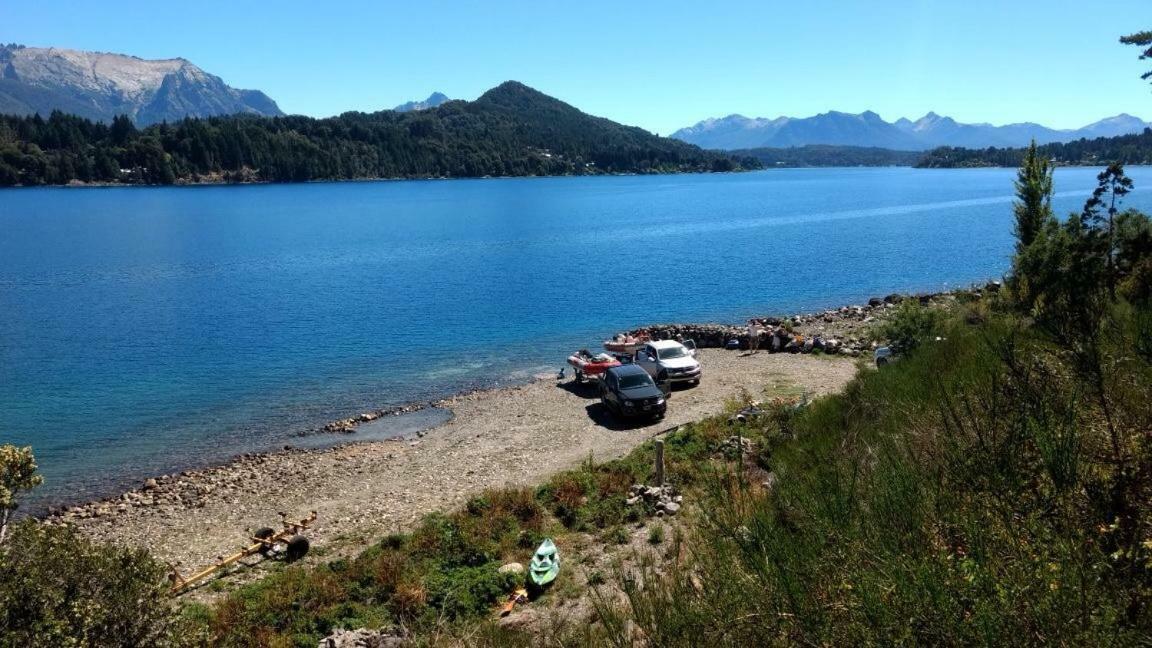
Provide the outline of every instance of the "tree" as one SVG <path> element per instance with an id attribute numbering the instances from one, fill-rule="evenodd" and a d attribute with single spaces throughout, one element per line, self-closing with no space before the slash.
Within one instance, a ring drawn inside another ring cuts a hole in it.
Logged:
<path id="1" fill-rule="evenodd" d="M 42 477 L 36 473 L 37 467 L 32 451 L 30 447 L 18 448 L 9 444 L 0 446 L 0 544 L 5 539 L 11 514 L 18 506 L 17 498 L 21 491 L 28 491 L 42 483 Z"/>
<path id="2" fill-rule="evenodd" d="M 1145 48 L 1138 59 L 1143 60 L 1152 58 L 1152 31 L 1144 31 L 1120 37 L 1120 43 Z M 1152 70 L 1141 75 L 1142 80 L 1152 78 Z"/>
<path id="3" fill-rule="evenodd" d="M 1114 298 L 1116 281 L 1115 260 L 1116 239 L 1115 234 L 1115 223 L 1119 202 L 1132 190 L 1133 182 L 1126 175 L 1120 163 L 1113 163 L 1097 176 L 1098 184 L 1092 195 L 1086 202 L 1082 214 L 1084 223 L 1098 236 L 1103 236 L 1106 242 L 1106 279 L 1110 294 Z"/>
<path id="4" fill-rule="evenodd" d="M 1014 203 L 1015 221 L 1015 234 L 1017 238 L 1017 254 L 1027 248 L 1036 238 L 1047 221 L 1053 218 L 1051 203 L 1053 188 L 1053 170 L 1047 158 L 1038 153 L 1035 140 L 1033 140 L 1019 169 L 1015 185 L 1018 201 Z"/>

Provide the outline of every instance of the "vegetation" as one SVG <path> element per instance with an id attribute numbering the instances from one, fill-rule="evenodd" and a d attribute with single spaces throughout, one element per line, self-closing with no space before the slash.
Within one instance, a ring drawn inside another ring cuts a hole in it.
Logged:
<path id="1" fill-rule="evenodd" d="M 42 483 L 43 478 L 36 473 L 37 467 L 32 451 L 30 447 L 18 448 L 8 443 L 0 447 L 0 545 L 5 541 L 11 514 L 18 506 L 18 497 L 21 492 L 30 490 Z"/>
<path id="2" fill-rule="evenodd" d="M 1152 58 L 1152 31 L 1147 30 L 1124 36 L 1119 39 L 1122 44 L 1135 45 L 1141 48 L 1145 48 L 1138 59 L 1145 60 Z M 1152 70 L 1142 74 L 1141 78 L 1146 80 L 1152 77 Z"/>
<path id="3" fill-rule="evenodd" d="M 1082 139 L 1071 142 L 1045 144 L 1037 147 L 1037 154 L 1061 166 L 1103 166 L 1111 163 L 1134 164 L 1152 164 L 1152 129 L 1146 129 L 1142 133 L 1092 139 Z M 924 154 L 916 166 L 922 168 L 1009 167 L 1017 167 L 1022 165 L 1030 149 L 1024 148 L 1005 148 L 969 149 L 954 147 L 940 147 Z"/>
<path id="4" fill-rule="evenodd" d="M 0 117 L 0 185 L 66 184 L 72 181 L 153 184 L 207 181 L 261 181 L 284 182 L 376 178 L 460 177 L 723 171 L 760 167 L 754 158 L 739 159 L 592 116 L 520 84 L 508 81 L 472 102 L 452 101 L 430 110 L 407 112 L 347 113 L 333 118 L 228 116 L 157 124 L 140 131 L 123 115 L 107 125 L 56 112 L 47 117 Z"/>
<path id="5" fill-rule="evenodd" d="M 1014 205 L 1016 248 L 1017 255 L 1033 243 L 1047 222 L 1052 219 L 1051 202 L 1054 170 L 1047 159 L 1038 154 L 1034 139 L 1027 152 L 1020 168 L 1015 186 L 1019 200 Z"/>
<path id="6" fill-rule="evenodd" d="M 731 151 L 733 155 L 743 158 L 755 158 L 766 168 L 781 167 L 846 167 L 915 166 L 925 154 L 921 151 L 900 151 L 882 148 L 828 145 L 808 145 L 794 148 L 760 148 Z"/>
<path id="7" fill-rule="evenodd" d="M 27 520 L 14 526 L 14 532 L 0 551 L 0 644 L 7 646 L 113 646 L 136 647 L 177 645 L 193 636 L 182 633 L 168 601 L 164 566 L 150 558 L 146 552 L 92 543 L 74 529 L 47 525 Z"/>

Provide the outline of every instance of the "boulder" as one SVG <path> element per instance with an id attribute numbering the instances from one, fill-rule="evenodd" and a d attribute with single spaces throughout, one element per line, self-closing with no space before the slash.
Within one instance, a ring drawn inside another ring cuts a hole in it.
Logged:
<path id="1" fill-rule="evenodd" d="M 520 575 L 525 572 L 525 568 L 521 563 L 515 562 L 511 562 L 503 565 L 497 571 L 502 574 L 509 574 Z"/>
<path id="2" fill-rule="evenodd" d="M 371 630 L 362 628 L 354 630 L 335 629 L 331 634 L 320 641 L 318 648 L 390 648 L 402 646 L 406 642 L 399 631 L 391 630 Z"/>

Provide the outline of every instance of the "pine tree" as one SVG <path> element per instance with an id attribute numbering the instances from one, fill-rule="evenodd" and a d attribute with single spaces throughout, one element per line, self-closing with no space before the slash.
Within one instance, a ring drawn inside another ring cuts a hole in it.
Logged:
<path id="1" fill-rule="evenodd" d="M 1083 221 L 1105 240 L 1106 256 L 1106 279 L 1110 294 L 1114 298 L 1117 278 L 1115 267 L 1115 250 L 1116 246 L 1115 223 L 1119 202 L 1132 190 L 1133 182 L 1124 172 L 1123 166 L 1119 163 L 1113 163 L 1097 176 L 1098 185 L 1090 198 L 1086 201 L 1082 214 Z"/>
<path id="2" fill-rule="evenodd" d="M 1033 140 L 1020 167 L 1015 185 L 1018 201 L 1014 204 L 1015 220 L 1015 234 L 1018 240 L 1016 249 L 1018 254 L 1030 246 L 1047 222 L 1053 218 L 1051 203 L 1053 188 L 1053 170 L 1047 158 L 1038 153 L 1035 140 Z"/>
<path id="3" fill-rule="evenodd" d="M 1152 59 L 1152 30 L 1134 33 L 1120 38 L 1120 42 L 1123 44 L 1146 48 L 1141 54 L 1139 60 Z M 1141 75 L 1142 80 L 1152 78 L 1152 70 Z"/>

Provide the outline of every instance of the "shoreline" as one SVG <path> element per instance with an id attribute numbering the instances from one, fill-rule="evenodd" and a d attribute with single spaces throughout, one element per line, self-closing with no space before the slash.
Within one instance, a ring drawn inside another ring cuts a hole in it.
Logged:
<path id="1" fill-rule="evenodd" d="M 49 524 L 74 524 L 92 539 L 147 548 L 160 559 L 189 570 L 227 553 L 257 528 L 278 523 L 280 511 L 295 519 L 315 510 L 321 517 L 308 535 L 314 546 L 325 546 L 327 552 L 360 549 L 372 538 L 407 527 L 429 512 L 458 505 L 472 492 L 511 484 L 527 486 L 590 457 L 602 462 L 622 455 L 660 431 L 722 411 L 725 401 L 747 391 L 756 395 L 765 383 L 790 392 L 821 394 L 839 390 L 856 372 L 856 363 L 847 359 L 764 353 L 750 356 L 737 352 L 707 349 L 701 352 L 707 375 L 701 387 L 675 390 L 667 419 L 639 426 L 621 426 L 602 412 L 595 391 L 541 376 L 524 385 L 478 390 L 436 402 L 453 413 L 452 419 L 420 435 L 393 441 L 350 441 L 325 449 L 298 449 L 243 454 L 223 464 L 152 478 L 120 495 L 75 505 L 42 519 Z"/>
<path id="2" fill-rule="evenodd" d="M 490 487 L 533 484 L 590 457 L 602 461 L 621 456 L 659 431 L 721 412 L 727 401 L 744 393 L 760 394 L 765 386 L 780 393 L 822 394 L 839 390 L 856 374 L 860 353 L 805 353 L 803 347 L 753 354 L 702 346 L 700 353 L 706 376 L 700 387 L 675 390 L 666 420 L 640 426 L 622 426 L 601 411 L 596 392 L 540 373 L 524 383 L 481 387 L 434 400 L 371 411 L 318 426 L 318 433 L 340 435 L 340 442 L 321 448 L 288 447 L 271 451 L 242 453 L 226 461 L 146 479 L 138 486 L 114 495 L 57 508 L 40 518 L 50 524 L 73 523 L 94 539 L 148 548 L 161 559 L 189 569 L 228 551 L 258 527 L 277 523 L 281 510 L 293 519 L 317 510 L 321 518 L 308 537 L 334 551 L 361 547 L 368 539 L 404 528 L 429 512 L 457 505 L 469 494 Z M 875 297 L 873 303 L 790 317 L 794 329 L 811 339 L 820 334 L 858 341 L 842 349 L 862 348 L 860 330 L 871 325 L 876 313 L 895 305 Z M 384 417 L 420 411 L 430 407 L 446 409 L 451 416 L 438 425 L 390 440 L 356 439 L 355 427 Z M 684 331 L 691 329 L 740 331 L 735 325 L 653 325 L 650 330 Z M 920 296 L 929 303 L 954 297 L 952 292 Z"/>
<path id="3" fill-rule="evenodd" d="M 350 183 L 372 183 L 418 181 L 475 180 L 497 180 L 553 178 L 618 177 L 677 175 L 715 175 L 751 173 L 785 169 L 800 170 L 825 169 L 873 169 L 958 170 L 1017 169 L 1015 166 L 981 165 L 962 166 L 916 165 L 843 165 L 816 166 L 810 165 L 786 165 L 782 166 L 765 166 L 759 169 L 747 169 L 727 171 L 705 171 L 701 170 L 685 171 L 590 173 L 582 174 L 495 176 L 433 176 L 349 178 L 296 181 L 203 179 L 177 181 L 170 184 L 157 184 L 126 182 L 88 181 L 73 180 L 63 184 L 13 185 L 0 186 L 0 189 L 27 189 L 50 188 L 77 189 L 129 188 L 181 188 L 240 186 L 296 185 Z M 1104 168 L 1106 163 L 1056 163 L 1055 168 Z M 1125 167 L 1151 167 L 1145 164 L 1126 164 Z"/>
<path id="4" fill-rule="evenodd" d="M 748 173 L 767 170 L 767 168 L 721 171 L 700 170 L 633 172 L 608 172 L 569 174 L 492 176 L 430 176 L 343 178 L 291 181 L 259 180 L 255 179 L 231 180 L 204 178 L 178 180 L 170 184 L 71 180 L 65 184 L 12 185 L 0 186 L 0 189 L 25 189 L 48 188 L 81 189 L 116 188 L 157 188 L 286 185 L 330 184 L 343 183 L 376 183 L 413 181 L 492 180 L 548 178 L 621 177 L 646 176 L 667 176 L 699 174 L 704 175 L 715 175 Z M 857 168 L 853 167 L 821 167 L 826 168 Z"/>
<path id="5" fill-rule="evenodd" d="M 137 491 L 144 482 L 175 480 L 281 453 L 315 453 L 358 444 L 410 441 L 452 422 L 454 414 L 445 404 L 460 398 L 467 398 L 531 384 L 541 376 L 491 379 L 454 391 L 431 392 L 428 397 L 359 412 L 321 423 L 283 437 L 280 441 L 264 448 L 248 449 L 174 467 L 171 472 L 123 475 L 110 481 L 105 488 L 92 488 L 86 494 L 29 501 L 22 515 L 43 519 L 55 518 L 72 509 L 119 504 L 126 493 Z M 859 304 L 785 316 L 758 316 L 764 327 L 760 347 L 765 352 L 806 354 L 814 351 L 857 359 L 871 351 L 863 333 L 878 314 L 905 298 L 915 298 L 926 304 L 949 298 L 960 290 L 907 295 L 899 294 L 871 298 Z M 700 348 L 723 348 L 727 340 L 739 340 L 741 350 L 748 349 L 746 325 L 714 323 L 660 323 L 632 329 L 631 334 L 642 330 L 656 333 L 658 338 L 673 339 L 678 335 L 686 339 L 694 339 Z M 384 419 L 397 418 L 436 409 L 447 411 L 447 419 L 429 424 L 417 424 L 416 430 L 385 437 L 357 436 L 362 425 Z M 784 325 L 811 343 L 789 344 L 793 336 L 785 333 Z M 328 440 L 317 444 L 303 441 Z M 982 290 L 975 285 L 970 290 Z"/>
<path id="6" fill-rule="evenodd" d="M 95 494 L 33 503 L 25 509 L 28 516 L 41 519 L 57 519 L 71 511 L 119 505 L 126 494 L 143 490 L 141 484 L 162 483 L 198 476 L 236 464 L 261 461 L 273 455 L 322 453 L 360 444 L 411 442 L 451 423 L 456 416 L 449 405 L 458 400 L 495 395 L 502 391 L 526 386 L 543 379 L 542 375 L 516 379 L 496 379 L 456 391 L 446 391 L 437 396 L 364 411 L 313 426 L 285 437 L 278 447 L 243 451 L 224 457 L 188 464 L 171 472 L 133 477 L 127 476 Z M 763 316 L 757 318 L 763 325 L 760 349 L 767 353 L 806 354 L 815 351 L 857 359 L 869 350 L 864 331 L 882 310 L 894 306 L 906 298 L 917 299 L 926 304 L 952 298 L 959 290 L 908 295 L 898 294 L 872 298 L 861 304 L 787 316 Z M 714 323 L 658 323 L 632 329 L 628 333 L 643 331 L 654 332 L 659 339 L 694 339 L 700 349 L 722 349 L 728 339 L 739 340 L 741 351 L 749 348 L 746 325 Z M 447 412 L 447 419 L 428 425 L 418 426 L 415 431 L 382 438 L 358 437 L 360 427 L 368 423 L 437 409 Z M 784 331 L 785 323 L 800 336 L 816 344 L 788 344 Z M 331 439 L 330 443 L 319 445 L 297 445 L 295 439 Z M 820 341 L 826 338 L 831 342 L 826 345 Z M 970 290 L 983 290 L 975 285 Z M 133 481 L 137 486 L 127 487 Z"/>

